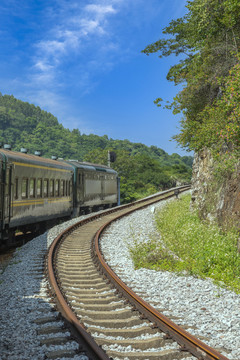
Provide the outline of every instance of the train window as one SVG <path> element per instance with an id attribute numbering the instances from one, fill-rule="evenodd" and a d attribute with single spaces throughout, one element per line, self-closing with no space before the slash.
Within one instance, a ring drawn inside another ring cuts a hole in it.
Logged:
<path id="1" fill-rule="evenodd" d="M 30 198 L 34 198 L 35 196 L 35 188 L 36 180 L 32 178 L 30 179 L 29 188 L 29 194 Z"/>
<path id="2" fill-rule="evenodd" d="M 43 193 L 44 197 L 48 197 L 49 192 L 49 188 L 48 187 L 49 183 L 48 179 L 44 179 L 43 188 Z"/>
<path id="3" fill-rule="evenodd" d="M 38 179 L 37 182 L 37 197 L 42 197 L 42 179 Z"/>
<path id="4" fill-rule="evenodd" d="M 18 178 L 15 178 L 15 199 L 18 199 Z"/>
<path id="5" fill-rule="evenodd" d="M 60 192 L 60 180 L 56 180 L 55 183 L 55 195 L 56 197 L 59 196 Z"/>
<path id="6" fill-rule="evenodd" d="M 64 184 L 65 186 L 65 181 L 63 180 L 61 180 L 61 182 L 60 195 L 63 196 L 65 195 L 64 189 L 65 191 L 65 187 Z"/>
<path id="7" fill-rule="evenodd" d="M 27 198 L 28 196 L 28 179 L 24 178 L 23 180 L 22 178 L 21 191 L 22 198 Z"/>
<path id="8" fill-rule="evenodd" d="M 54 195 L 54 181 L 52 178 L 50 181 L 50 196 L 53 197 Z"/>

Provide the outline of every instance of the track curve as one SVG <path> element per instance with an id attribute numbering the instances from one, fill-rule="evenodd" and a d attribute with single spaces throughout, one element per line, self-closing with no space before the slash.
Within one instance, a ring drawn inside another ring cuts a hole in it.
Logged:
<path id="1" fill-rule="evenodd" d="M 105 262 L 100 250 L 99 241 L 101 235 L 104 230 L 111 222 L 136 210 L 175 195 L 174 190 L 170 190 L 153 197 L 137 202 L 128 206 L 123 206 L 116 209 L 109 210 L 82 221 L 69 228 L 56 239 L 49 250 L 47 263 L 49 280 L 52 288 L 56 296 L 57 302 L 63 315 L 78 331 L 96 355 L 96 359 L 174 359 L 182 359 L 192 354 L 200 359 L 228 360 L 226 358 L 194 337 L 165 317 L 139 297 L 118 278 Z M 179 191 L 184 191 L 188 187 L 181 187 Z"/>

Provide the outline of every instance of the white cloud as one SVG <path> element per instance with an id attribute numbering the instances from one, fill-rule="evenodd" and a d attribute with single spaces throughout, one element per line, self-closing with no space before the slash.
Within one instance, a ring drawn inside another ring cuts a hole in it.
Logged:
<path id="1" fill-rule="evenodd" d="M 67 45 L 65 41 L 51 40 L 47 40 L 45 41 L 40 41 L 37 45 L 37 46 L 44 57 L 45 59 L 48 55 L 52 55 L 57 56 L 62 53 L 66 50 L 66 45 Z"/>
<path id="2" fill-rule="evenodd" d="M 64 40 L 66 44 L 70 47 L 74 49 L 77 49 L 79 45 L 79 36 L 77 31 L 65 30 L 63 31 L 61 31 L 60 34 Z"/>
<path id="3" fill-rule="evenodd" d="M 111 6 L 113 5 L 106 5 L 94 4 L 90 4 L 85 7 L 85 9 L 86 11 L 94 13 L 99 16 L 102 16 L 106 14 L 113 13 L 113 14 L 117 12 L 118 11 Z"/>
<path id="4" fill-rule="evenodd" d="M 42 61 L 37 61 L 39 62 L 36 62 L 34 66 L 36 69 L 37 70 L 45 72 L 50 72 L 48 71 L 52 70 L 53 66 L 51 65 L 49 65 Z"/>
<path id="5" fill-rule="evenodd" d="M 104 37 L 110 41 L 110 47 L 107 46 L 107 41 L 103 41 L 96 44 L 95 51 L 96 57 L 98 52 L 101 48 L 110 51 L 111 47 L 113 49 L 111 38 L 111 33 L 108 28 L 109 22 L 108 23 L 109 16 L 114 15 L 118 12 L 117 5 L 122 1 L 116 0 L 96 0 L 88 4 L 79 5 L 79 3 L 73 2 L 70 7 L 64 0 L 60 0 L 58 12 L 54 13 L 52 9 L 48 7 L 48 23 L 54 23 L 42 37 L 35 45 L 35 54 L 33 57 L 33 68 L 32 81 L 39 81 L 46 84 L 50 81 L 57 81 L 56 75 L 60 66 L 72 56 L 80 56 L 82 50 L 96 42 L 98 37 Z M 78 59 L 81 63 L 81 58 Z M 51 22 L 51 17 L 53 21 Z"/>
<path id="6" fill-rule="evenodd" d="M 120 62 L 129 57 L 131 52 L 125 42 L 121 44 L 116 23 L 119 25 L 119 21 L 121 13 L 128 16 L 138 10 L 136 0 L 85 0 L 81 3 L 74 1 L 69 4 L 69 1 L 62 0 L 58 0 L 58 8 L 54 9 L 51 6 L 46 9 L 45 31 L 42 32 L 38 42 L 36 42 L 33 48 L 35 52 L 32 57 L 32 66 L 27 77 L 28 81 L 28 91 L 32 88 L 32 94 L 29 98 L 44 108 L 46 104 L 48 110 L 57 115 L 62 108 L 61 103 L 63 99 L 59 98 L 58 94 L 63 90 L 75 88 L 79 97 L 90 93 L 98 84 L 98 79 L 95 74 L 101 75 L 110 70 L 115 66 L 116 62 Z M 145 5 L 144 0 L 138 0 L 142 3 Z M 111 21 L 116 18 L 117 21 Z"/>
<path id="7" fill-rule="evenodd" d="M 81 19 L 79 23 L 80 25 L 80 31 L 81 35 L 85 36 L 93 34 L 97 35 L 101 35 L 105 33 L 104 29 L 101 27 L 99 22 L 98 20 L 84 19 Z"/>

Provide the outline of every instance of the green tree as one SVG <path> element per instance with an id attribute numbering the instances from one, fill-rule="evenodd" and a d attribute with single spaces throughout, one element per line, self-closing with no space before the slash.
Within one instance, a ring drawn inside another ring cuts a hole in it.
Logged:
<path id="1" fill-rule="evenodd" d="M 176 96 L 171 104 L 165 106 L 172 109 L 174 113 L 182 111 L 184 116 L 182 123 L 182 129 L 181 136 L 175 136 L 176 140 L 185 147 L 196 150 L 195 134 L 201 127 L 203 120 L 201 114 L 207 106 L 212 106 L 217 98 L 221 97 L 225 89 L 224 87 L 225 83 L 223 79 L 227 77 L 230 69 L 237 64 L 239 55 L 240 35 L 240 4 L 239 0 L 193 0 L 187 2 L 186 7 L 188 11 L 186 15 L 179 19 L 171 21 L 168 27 L 163 30 L 164 38 L 146 47 L 143 51 L 148 55 L 151 53 L 159 53 L 159 57 L 168 56 L 173 54 L 181 56 L 179 62 L 171 67 L 167 75 L 167 79 L 174 82 L 176 85 L 182 83 L 182 89 Z M 155 99 L 155 103 L 159 105 L 162 99 Z"/>

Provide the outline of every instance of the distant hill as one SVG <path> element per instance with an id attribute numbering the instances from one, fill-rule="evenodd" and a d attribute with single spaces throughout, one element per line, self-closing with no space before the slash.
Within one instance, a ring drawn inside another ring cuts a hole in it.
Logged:
<path id="1" fill-rule="evenodd" d="M 177 183 L 189 182 L 191 178 L 191 170 L 193 158 L 189 156 L 182 157 L 177 154 L 168 155 L 165 151 L 155 146 L 149 146 L 139 143 L 133 143 L 128 140 L 117 140 L 109 139 L 107 135 L 102 136 L 81 134 L 78 129 L 70 130 L 65 128 L 60 124 L 55 116 L 31 104 L 17 99 L 11 95 L 0 95 L 0 142 L 11 144 L 13 150 L 19 151 L 21 147 L 25 147 L 32 153 L 37 150 L 41 150 L 44 157 L 50 157 L 53 155 L 66 159 L 77 159 L 81 161 L 87 161 L 107 163 L 107 151 L 112 150 L 116 152 L 117 156 L 116 162 L 112 165 L 119 173 L 122 179 L 122 200 L 125 202 L 147 195 L 160 189 L 164 189 Z"/>

